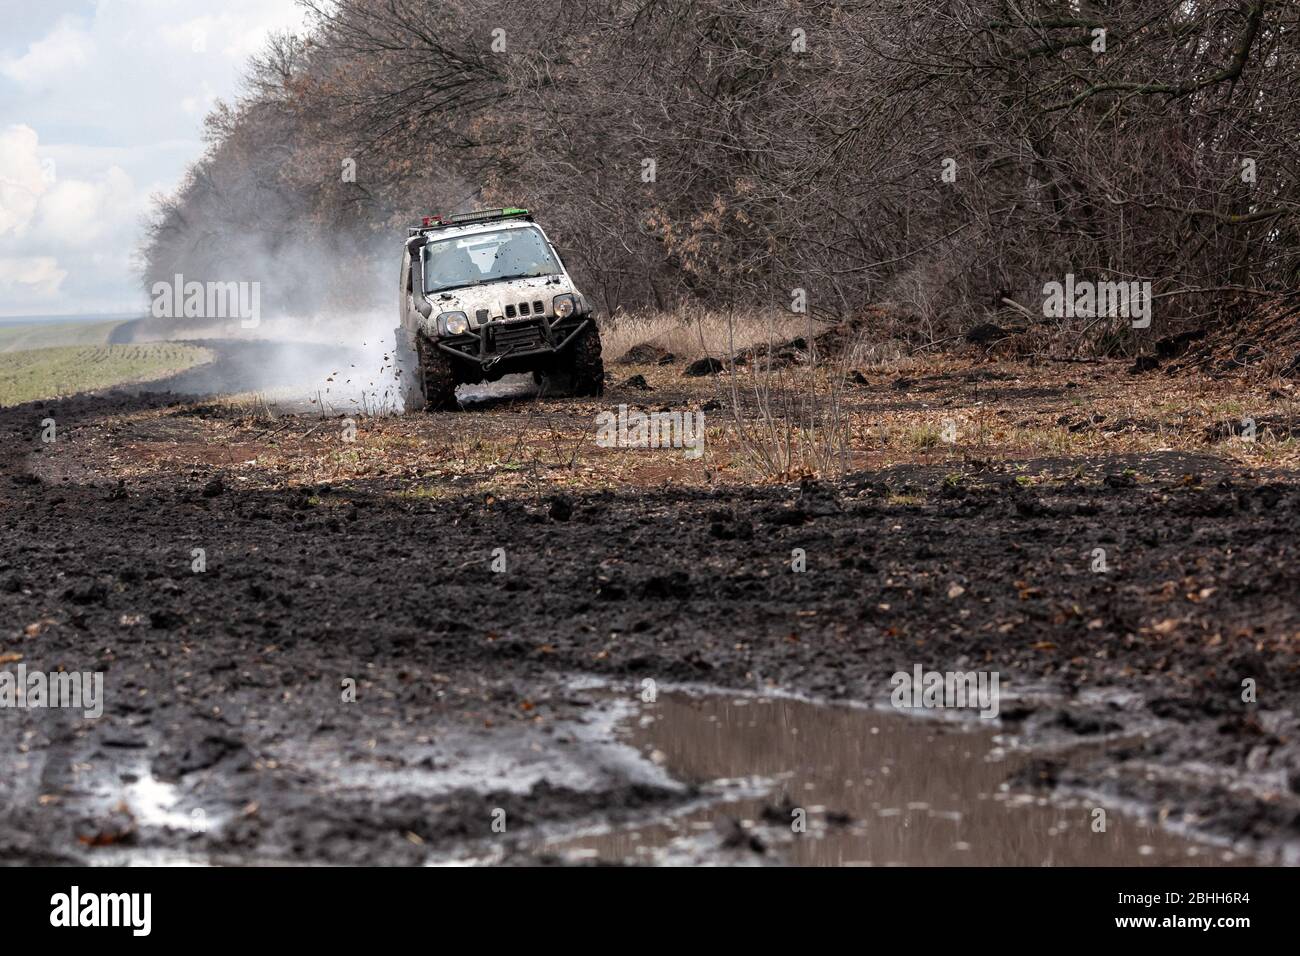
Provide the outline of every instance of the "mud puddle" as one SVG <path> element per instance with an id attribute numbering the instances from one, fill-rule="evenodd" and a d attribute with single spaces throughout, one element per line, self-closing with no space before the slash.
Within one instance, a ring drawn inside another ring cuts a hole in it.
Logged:
<path id="1" fill-rule="evenodd" d="M 800 700 L 675 693 L 661 696 L 623 724 L 619 737 L 677 780 L 698 785 L 705 798 L 681 812 L 629 827 L 597 829 L 548 841 L 545 848 L 566 860 L 641 863 L 753 862 L 804 865 L 975 865 L 1034 866 L 1216 865 L 1251 862 L 1221 847 L 1195 842 L 1107 808 L 1106 832 L 1093 832 L 1094 806 L 1081 802 L 1069 806 L 1009 790 L 1004 782 L 1030 758 L 999 748 L 994 732 L 882 711 L 816 704 Z"/>

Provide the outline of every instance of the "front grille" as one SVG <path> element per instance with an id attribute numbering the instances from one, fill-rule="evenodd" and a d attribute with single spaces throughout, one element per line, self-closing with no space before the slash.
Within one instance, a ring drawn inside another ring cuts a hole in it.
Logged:
<path id="1" fill-rule="evenodd" d="M 501 352 L 507 349 L 518 350 L 526 350 L 541 346 L 545 340 L 540 326 L 532 323 L 512 327 L 506 326 L 496 328 L 494 332 L 494 351 Z"/>
<path id="2" fill-rule="evenodd" d="M 531 304 L 527 301 L 520 302 L 516 304 L 507 304 L 504 308 L 504 318 L 514 318 L 518 316 L 543 315 L 545 311 L 545 307 L 542 300 L 535 300 Z"/>
<path id="3" fill-rule="evenodd" d="M 484 323 L 488 321 L 490 316 L 490 313 L 488 309 L 478 309 L 476 312 L 476 317 L 479 323 Z"/>

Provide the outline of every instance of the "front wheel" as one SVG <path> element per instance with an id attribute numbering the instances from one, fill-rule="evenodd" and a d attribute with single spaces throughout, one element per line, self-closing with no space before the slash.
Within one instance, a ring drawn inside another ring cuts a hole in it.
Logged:
<path id="1" fill-rule="evenodd" d="M 417 352 L 412 344 L 410 335 L 403 328 L 397 328 L 395 332 L 394 370 L 397 383 L 397 389 L 402 401 L 403 411 L 407 413 L 423 411 L 426 405 L 420 381 L 419 361 Z"/>
<path id="2" fill-rule="evenodd" d="M 576 396 L 598 396 L 604 393 L 604 373 L 601 342 L 598 328 L 592 319 L 565 353 L 541 376 L 545 394 L 566 394 Z"/>
<path id="3" fill-rule="evenodd" d="M 456 380 L 451 358 L 422 336 L 414 335 L 414 348 L 409 343 L 409 338 L 404 342 L 405 333 L 398 330 L 398 368 L 405 412 L 459 410 L 455 394 Z"/>

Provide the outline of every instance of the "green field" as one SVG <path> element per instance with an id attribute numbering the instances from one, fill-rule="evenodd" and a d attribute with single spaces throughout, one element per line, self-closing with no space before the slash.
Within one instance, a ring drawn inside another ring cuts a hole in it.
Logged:
<path id="1" fill-rule="evenodd" d="M 21 351 L 0 351 L 0 407 L 126 384 L 159 379 L 210 360 L 213 355 L 206 349 L 174 342 L 155 342 L 136 344 L 88 344 L 26 349 Z"/>
<path id="2" fill-rule="evenodd" d="M 123 324 L 123 320 L 110 320 L 99 322 L 62 322 L 32 323 L 16 325 L 0 325 L 0 353 L 76 345 L 94 345 L 107 344 L 111 332 Z"/>

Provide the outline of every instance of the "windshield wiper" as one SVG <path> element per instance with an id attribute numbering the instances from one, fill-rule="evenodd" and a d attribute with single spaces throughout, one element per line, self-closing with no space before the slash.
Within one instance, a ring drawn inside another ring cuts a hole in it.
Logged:
<path id="1" fill-rule="evenodd" d="M 497 282 L 510 281 L 527 278 L 534 278 L 555 277 L 560 273 L 544 273 L 540 275 L 528 274 L 520 274 L 480 279 L 443 287 L 425 294 L 434 295 L 461 288 L 474 287 Z"/>
<path id="2" fill-rule="evenodd" d="M 499 277 L 491 281 L 509 281 L 526 278 L 542 278 L 549 275 L 556 275 L 553 273 L 545 273 L 541 274 L 519 274 Z"/>
<path id="3" fill-rule="evenodd" d="M 458 289 L 482 285 L 495 280 L 487 279 L 482 279 L 441 287 L 426 294 L 430 295 L 436 295 L 441 293 Z"/>

